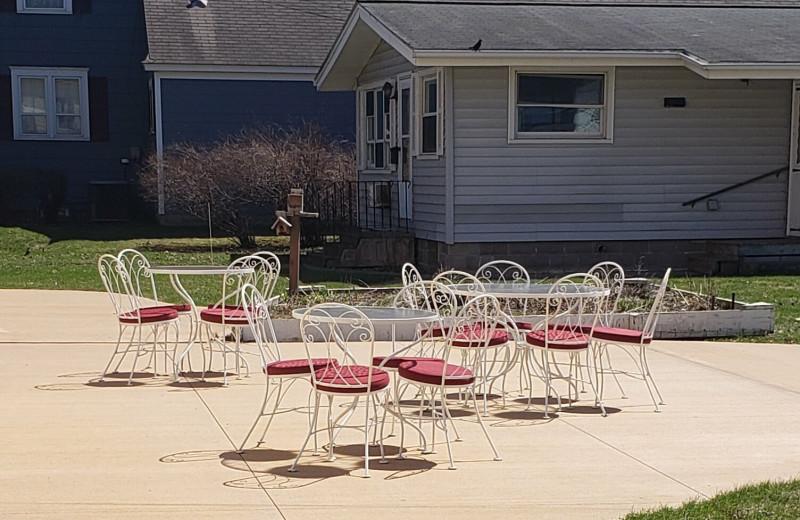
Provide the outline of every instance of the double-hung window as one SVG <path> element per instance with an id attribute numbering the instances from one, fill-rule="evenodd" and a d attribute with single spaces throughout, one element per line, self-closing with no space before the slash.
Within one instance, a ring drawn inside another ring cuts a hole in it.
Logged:
<path id="1" fill-rule="evenodd" d="M 17 13 L 43 14 L 72 14 L 72 0 L 17 0 Z"/>
<path id="2" fill-rule="evenodd" d="M 611 140 L 611 118 L 613 94 L 613 75 L 611 71 L 557 72 L 520 71 L 511 69 L 511 86 L 509 124 L 509 136 L 512 141 L 551 139 L 580 139 Z"/>
<path id="3" fill-rule="evenodd" d="M 443 122 L 444 104 L 444 81 L 442 69 L 430 69 L 418 74 L 415 87 L 416 107 L 419 122 L 416 129 L 417 133 L 415 141 L 416 145 L 416 155 L 421 158 L 435 158 L 443 154 L 444 142 Z"/>
<path id="4" fill-rule="evenodd" d="M 364 148 L 366 167 L 370 169 L 389 169 L 390 123 L 390 102 L 381 88 L 366 90 L 362 92 L 362 102 L 364 135 Z"/>
<path id="5" fill-rule="evenodd" d="M 12 93 L 14 128 L 14 138 L 20 140 L 90 140 L 89 128 L 88 86 L 87 69 L 69 68 L 46 68 L 12 67 Z"/>

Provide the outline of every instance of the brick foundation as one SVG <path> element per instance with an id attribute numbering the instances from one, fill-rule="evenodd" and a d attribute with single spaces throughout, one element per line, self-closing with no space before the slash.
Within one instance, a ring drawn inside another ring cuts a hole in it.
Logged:
<path id="1" fill-rule="evenodd" d="M 672 267 L 674 274 L 687 272 L 689 255 L 705 251 L 705 242 L 680 240 L 642 241 L 541 242 L 481 243 L 464 243 L 449 245 L 439 242 L 421 239 L 416 239 L 416 262 L 422 273 L 432 273 L 445 269 L 458 269 L 473 273 L 480 265 L 490 261 L 502 259 L 518 262 L 528 270 L 532 277 L 556 276 L 573 272 L 581 272 L 602 261 L 613 261 L 621 264 L 629 276 L 650 276 L 662 274 L 668 267 Z"/>

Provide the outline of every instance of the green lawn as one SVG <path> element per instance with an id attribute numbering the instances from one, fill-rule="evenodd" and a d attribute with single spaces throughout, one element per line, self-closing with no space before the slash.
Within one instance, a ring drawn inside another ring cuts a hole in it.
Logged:
<path id="1" fill-rule="evenodd" d="M 103 286 L 97 271 L 97 259 L 104 253 L 115 254 L 125 248 L 135 248 L 144 253 L 152 264 L 171 265 L 209 264 L 226 265 L 231 262 L 231 254 L 242 254 L 228 238 L 216 238 L 211 242 L 208 237 L 197 236 L 203 229 L 187 229 L 138 225 L 113 225 L 94 224 L 78 227 L 45 228 L 34 231 L 18 228 L 0 227 L 0 288 L 69 289 L 103 291 Z M 212 303 L 219 297 L 221 280 L 211 277 L 198 276 L 181 279 L 200 305 Z M 287 249 L 285 237 L 258 237 L 259 247 L 270 251 Z M 166 278 L 158 281 L 159 295 L 164 301 L 177 299 Z M 288 283 L 285 278 L 279 281 L 278 290 L 284 290 Z"/>
<path id="2" fill-rule="evenodd" d="M 622 520 L 795 520 L 800 519 L 800 479 L 786 482 L 769 482 L 751 485 L 718 495 L 709 500 L 688 502 L 677 508 L 660 508 L 646 512 L 629 514 Z"/>
<path id="3" fill-rule="evenodd" d="M 85 290 L 104 290 L 96 269 L 97 258 L 104 253 L 115 253 L 127 247 L 139 249 L 155 264 L 211 264 L 226 265 L 233 254 L 242 254 L 227 237 L 209 241 L 202 228 L 178 228 L 139 224 L 89 224 L 81 227 L 72 226 L 44 227 L 33 230 L 0 226 L 0 288 L 74 289 Z M 800 307 L 797 289 L 800 284 L 800 276 L 772 276 L 768 277 L 704 278 L 672 278 L 671 285 L 729 299 L 734 292 L 736 301 L 756 302 L 761 301 L 776 304 L 775 334 L 765 337 L 736 338 L 744 341 L 800 343 Z M 214 303 L 219 292 L 219 281 L 210 277 L 186 277 L 182 280 L 200 304 Z M 272 251 L 287 249 L 286 237 L 258 236 L 259 248 Z M 334 274 L 327 280 L 318 276 L 301 282 L 338 287 L 349 285 L 335 279 Z M 159 282 L 160 296 L 166 300 L 178 298 L 171 291 L 166 280 Z M 373 285 L 381 282 L 367 280 L 352 280 L 355 285 Z M 284 277 L 279 283 L 278 290 L 285 290 L 287 282 Z M 214 253 L 209 252 L 212 244 Z"/>

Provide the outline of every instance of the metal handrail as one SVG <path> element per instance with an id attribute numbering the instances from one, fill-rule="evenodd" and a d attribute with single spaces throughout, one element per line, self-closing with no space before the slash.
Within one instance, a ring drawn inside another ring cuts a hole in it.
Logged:
<path id="1" fill-rule="evenodd" d="M 698 202 L 726 192 L 760 180 L 773 175 L 778 176 L 785 171 L 788 171 L 788 166 L 785 166 L 778 169 L 765 173 L 744 181 L 731 185 L 683 203 L 682 206 L 689 206 L 693 207 Z"/>

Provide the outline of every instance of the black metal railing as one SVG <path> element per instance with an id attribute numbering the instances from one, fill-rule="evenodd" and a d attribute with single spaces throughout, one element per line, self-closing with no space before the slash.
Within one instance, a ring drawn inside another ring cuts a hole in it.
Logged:
<path id="1" fill-rule="evenodd" d="M 318 242 L 329 237 L 339 236 L 349 230 L 394 231 L 408 231 L 410 223 L 411 195 L 411 183 L 407 181 L 347 181 L 332 184 L 319 192 L 307 198 L 305 202 L 306 210 L 319 213 L 319 217 L 309 230 L 308 239 Z"/>
<path id="2" fill-rule="evenodd" d="M 746 180 L 709 193 L 691 200 L 684 202 L 681 206 L 689 206 L 693 207 L 697 203 L 723 193 L 733 190 L 760 180 L 774 175 L 776 177 L 788 169 L 788 165 L 754 177 Z"/>

